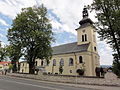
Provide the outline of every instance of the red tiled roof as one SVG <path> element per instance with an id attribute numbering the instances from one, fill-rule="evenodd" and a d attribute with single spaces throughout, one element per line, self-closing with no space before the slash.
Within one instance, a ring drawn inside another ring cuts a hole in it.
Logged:
<path id="1" fill-rule="evenodd" d="M 0 64 L 7 64 L 12 62 L 2 61 L 4 62 L 0 62 Z"/>

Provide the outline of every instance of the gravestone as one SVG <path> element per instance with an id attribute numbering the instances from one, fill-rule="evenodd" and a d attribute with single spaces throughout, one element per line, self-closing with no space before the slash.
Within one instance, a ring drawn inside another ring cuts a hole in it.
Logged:
<path id="1" fill-rule="evenodd" d="M 109 81 L 116 80 L 117 80 L 117 76 L 111 71 L 108 71 L 105 75 L 105 79 Z"/>

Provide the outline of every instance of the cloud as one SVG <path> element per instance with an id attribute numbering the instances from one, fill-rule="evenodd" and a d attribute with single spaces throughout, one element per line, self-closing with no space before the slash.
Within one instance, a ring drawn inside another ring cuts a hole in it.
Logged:
<path id="1" fill-rule="evenodd" d="M 6 37 L 4 35 L 0 33 L 0 38 L 3 37 L 1 38 Z"/>
<path id="2" fill-rule="evenodd" d="M 8 16 L 13 19 L 14 17 L 15 19 L 15 17 L 19 12 L 20 14 L 21 8 L 23 8 L 32 6 L 36 4 L 36 1 L 34 0 L 0 0 L 0 13 L 2 13 L 4 15 Z"/>
<path id="3" fill-rule="evenodd" d="M 70 32 L 76 35 L 76 33 L 75 29 L 79 27 L 79 23 L 78 23 L 82 18 L 82 13 L 81 13 L 83 9 L 84 5 L 88 5 L 88 4 L 92 3 L 92 0 L 89 0 L 89 3 L 88 0 L 74 0 L 76 1 L 70 0 L 42 0 L 42 4 L 43 2 L 44 4 L 48 9 L 52 9 L 53 13 L 57 15 L 58 18 L 59 16 L 61 23 L 62 21 L 63 30 L 68 31 L 66 32 Z"/>
<path id="4" fill-rule="evenodd" d="M 8 25 L 5 20 L 1 19 L 0 20 L 0 24 L 5 26 L 9 26 Z"/>
<path id="5" fill-rule="evenodd" d="M 98 50 L 100 57 L 100 64 L 103 65 L 112 65 L 113 59 L 112 54 L 112 50 L 108 44 L 107 45 L 105 41 L 99 41 L 98 44 Z"/>

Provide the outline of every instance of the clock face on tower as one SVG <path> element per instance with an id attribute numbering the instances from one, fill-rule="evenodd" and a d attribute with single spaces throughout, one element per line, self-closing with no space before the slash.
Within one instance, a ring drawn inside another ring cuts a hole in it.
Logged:
<path id="1" fill-rule="evenodd" d="M 85 33 L 85 30 L 81 31 L 84 33 Z"/>

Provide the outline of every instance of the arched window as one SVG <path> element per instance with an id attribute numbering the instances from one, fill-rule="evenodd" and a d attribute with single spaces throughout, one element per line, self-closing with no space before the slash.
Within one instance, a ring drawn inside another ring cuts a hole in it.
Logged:
<path id="1" fill-rule="evenodd" d="M 95 46 L 94 49 L 95 52 L 97 50 Z"/>
<path id="2" fill-rule="evenodd" d="M 79 63 L 83 63 L 83 59 L 82 56 L 79 56 Z"/>
<path id="3" fill-rule="evenodd" d="M 60 66 L 64 66 L 64 61 L 61 57 L 60 64 Z"/>
<path id="4" fill-rule="evenodd" d="M 73 66 L 73 58 L 70 58 L 69 61 L 69 66 Z"/>
<path id="5" fill-rule="evenodd" d="M 82 42 L 84 42 L 84 35 L 82 35 Z"/>
<path id="6" fill-rule="evenodd" d="M 53 62 L 53 66 L 56 66 L 56 60 L 54 58 Z"/>
<path id="7" fill-rule="evenodd" d="M 43 61 L 41 61 L 41 66 L 43 66 Z"/>
<path id="8" fill-rule="evenodd" d="M 85 41 L 87 41 L 87 35 L 85 33 Z"/>
<path id="9" fill-rule="evenodd" d="M 37 65 L 37 60 L 35 63 L 36 67 Z"/>

